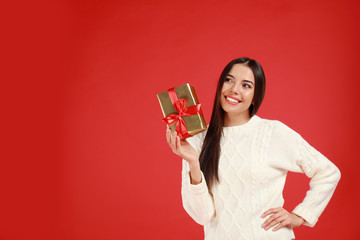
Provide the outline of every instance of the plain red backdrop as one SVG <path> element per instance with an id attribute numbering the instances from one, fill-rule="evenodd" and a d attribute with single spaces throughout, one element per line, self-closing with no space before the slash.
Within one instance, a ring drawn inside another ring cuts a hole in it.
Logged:
<path id="1" fill-rule="evenodd" d="M 207 121 L 210 117 L 217 80 L 224 66 L 233 58 L 247 56 L 258 60 L 263 66 L 267 79 L 267 90 L 264 102 L 258 114 L 260 117 L 280 120 L 301 134 L 307 141 L 335 163 L 342 171 L 342 178 L 329 205 L 314 228 L 302 227 L 294 230 L 298 239 L 360 239 L 358 228 L 359 176 L 359 126 L 358 93 L 360 85 L 358 77 L 359 33 L 359 2 L 354 0 L 336 1 L 264 1 L 74 1 L 14 2 L 3 4 L 1 18 L 3 32 L 2 47 L 2 129 L 1 206 L 0 239 L 87 239 L 203 239 L 203 228 L 192 220 L 182 208 L 180 192 L 181 159 L 173 155 L 165 141 L 165 126 L 161 121 L 162 115 L 155 93 L 189 82 L 195 87 Z M 302 174 L 289 174 L 285 192 L 286 208 L 290 211 L 303 199 L 309 180 Z"/>

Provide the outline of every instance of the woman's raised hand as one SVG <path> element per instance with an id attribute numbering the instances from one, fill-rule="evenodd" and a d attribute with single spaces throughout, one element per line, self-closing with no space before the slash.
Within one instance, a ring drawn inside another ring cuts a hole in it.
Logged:
<path id="1" fill-rule="evenodd" d="M 173 134 L 171 134 L 171 131 L 167 127 L 166 134 L 166 138 L 168 143 L 170 147 L 174 153 L 182 158 L 187 161 L 190 165 L 197 164 L 199 163 L 198 155 L 195 149 L 185 140 L 180 140 L 180 138 L 177 134 L 175 130 Z"/>
<path id="2" fill-rule="evenodd" d="M 274 208 L 270 209 L 263 213 L 264 214 L 260 217 L 265 217 L 269 215 L 272 215 L 263 223 L 262 227 L 266 230 L 267 230 L 276 225 L 277 225 L 272 231 L 276 231 L 283 227 L 297 227 L 301 225 L 305 222 L 305 220 L 299 216 L 293 213 L 290 213 L 280 206 L 279 208 Z"/>

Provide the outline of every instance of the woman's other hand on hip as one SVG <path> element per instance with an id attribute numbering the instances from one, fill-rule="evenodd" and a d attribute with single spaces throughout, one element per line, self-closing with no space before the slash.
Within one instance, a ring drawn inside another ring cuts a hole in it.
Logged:
<path id="1" fill-rule="evenodd" d="M 274 208 L 270 209 L 263 213 L 261 217 L 264 218 L 270 215 L 270 217 L 263 223 L 262 227 L 266 230 L 267 230 L 274 226 L 273 231 L 276 231 L 284 227 L 298 227 L 304 223 L 305 221 L 303 218 L 293 213 L 290 213 L 280 206 L 279 208 Z"/>

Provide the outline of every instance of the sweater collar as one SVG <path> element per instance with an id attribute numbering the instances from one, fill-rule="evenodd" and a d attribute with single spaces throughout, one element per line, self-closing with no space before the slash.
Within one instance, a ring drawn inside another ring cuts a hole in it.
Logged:
<path id="1" fill-rule="evenodd" d="M 223 127 L 223 134 L 225 135 L 239 133 L 239 131 L 243 131 L 244 130 L 253 128 L 261 119 L 261 118 L 256 115 L 253 115 L 250 120 L 244 124 L 240 125 L 225 127 Z"/>

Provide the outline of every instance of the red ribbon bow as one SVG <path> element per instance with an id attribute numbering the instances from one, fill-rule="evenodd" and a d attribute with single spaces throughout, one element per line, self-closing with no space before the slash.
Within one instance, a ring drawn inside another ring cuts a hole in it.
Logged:
<path id="1" fill-rule="evenodd" d="M 182 117 L 184 116 L 188 116 L 197 114 L 201 114 L 201 109 L 200 111 L 201 104 L 194 105 L 189 107 L 185 107 L 186 105 L 186 100 L 184 99 L 178 99 L 177 95 L 174 88 L 172 88 L 168 90 L 168 92 L 169 96 L 174 107 L 177 113 L 170 114 L 163 119 L 163 121 L 169 125 L 174 124 L 172 123 L 176 122 L 176 130 L 178 134 L 181 138 L 186 138 L 191 136 L 188 132 L 187 128 L 184 121 Z"/>

